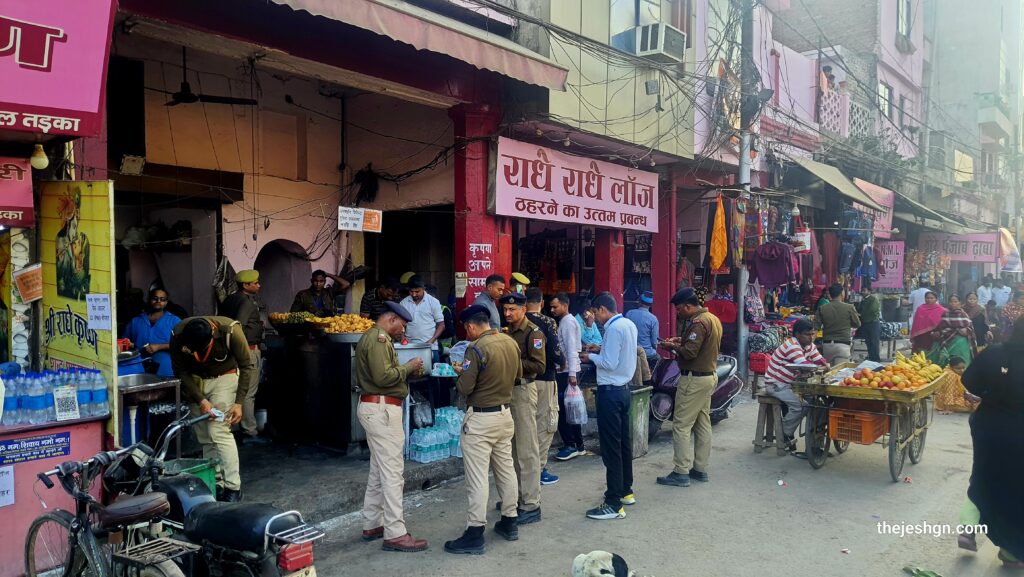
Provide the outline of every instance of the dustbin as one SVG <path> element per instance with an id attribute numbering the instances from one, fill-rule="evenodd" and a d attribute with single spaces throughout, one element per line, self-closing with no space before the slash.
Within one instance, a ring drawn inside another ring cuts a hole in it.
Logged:
<path id="1" fill-rule="evenodd" d="M 648 430 L 650 415 L 650 406 L 652 391 L 652 386 L 631 389 L 630 410 L 630 432 L 632 444 L 632 452 L 634 460 L 646 454 L 649 450 L 648 435 Z"/>

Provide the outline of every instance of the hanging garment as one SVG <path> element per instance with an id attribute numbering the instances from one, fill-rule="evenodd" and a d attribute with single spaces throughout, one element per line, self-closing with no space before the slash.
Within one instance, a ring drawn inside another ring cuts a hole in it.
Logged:
<path id="1" fill-rule="evenodd" d="M 710 265 L 713 270 L 717 270 L 721 268 L 725 265 L 729 250 L 728 243 L 728 235 L 725 214 L 722 196 L 719 194 L 715 204 L 715 211 L 712 230 L 711 241 L 709 245 Z"/>
<path id="2" fill-rule="evenodd" d="M 850 272 L 852 266 L 856 248 L 851 242 L 843 242 L 840 248 L 839 255 L 838 271 L 841 275 Z"/>
<path id="3" fill-rule="evenodd" d="M 860 268 L 862 277 L 872 280 L 877 280 L 878 276 L 877 271 L 877 262 L 875 259 L 875 251 L 871 246 L 865 245 L 863 251 Z"/>
<path id="4" fill-rule="evenodd" d="M 724 324 L 735 323 L 737 319 L 737 313 L 738 309 L 736 303 L 731 301 L 718 298 L 706 301 L 704 306 Z"/>
<path id="5" fill-rule="evenodd" d="M 755 253 L 754 260 L 754 272 L 752 278 L 756 280 L 766 288 L 774 288 L 786 285 L 795 280 L 795 272 L 793 266 L 793 248 L 787 244 L 779 242 L 770 242 L 759 247 Z"/>
<path id="6" fill-rule="evenodd" d="M 838 274 L 838 265 L 841 249 L 841 244 L 837 232 L 825 232 L 822 237 L 823 243 L 822 252 L 825 281 L 823 284 L 828 285 L 834 284 Z M 815 285 L 821 282 L 816 280 Z"/>
<path id="7" fill-rule="evenodd" d="M 730 248 L 732 252 L 732 258 L 729 264 L 731 266 L 741 266 L 744 260 L 744 238 L 746 227 L 746 215 L 745 211 L 752 206 L 752 202 L 745 202 L 738 200 L 730 200 L 731 208 L 730 212 L 733 216 L 730 229 L 731 233 L 730 238 Z"/>

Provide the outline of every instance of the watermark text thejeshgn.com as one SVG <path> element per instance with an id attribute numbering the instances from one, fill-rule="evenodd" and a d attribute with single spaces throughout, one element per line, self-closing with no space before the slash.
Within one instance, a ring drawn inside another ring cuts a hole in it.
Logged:
<path id="1" fill-rule="evenodd" d="M 938 537 L 965 535 L 987 535 L 987 525 L 965 525 L 935 524 L 925 522 L 913 523 L 891 523 L 884 521 L 879 521 L 876 526 L 879 534 L 896 536 L 901 537 L 918 535 Z"/>

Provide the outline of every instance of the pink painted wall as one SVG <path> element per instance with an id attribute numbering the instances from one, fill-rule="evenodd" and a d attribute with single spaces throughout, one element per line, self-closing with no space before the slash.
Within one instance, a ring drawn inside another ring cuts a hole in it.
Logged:
<path id="1" fill-rule="evenodd" d="M 879 34 L 877 54 L 879 61 L 877 72 L 879 81 L 885 82 L 893 87 L 894 99 L 894 107 L 899 107 L 899 95 L 907 96 L 908 100 L 906 122 L 914 127 L 921 124 L 913 119 L 923 120 L 922 86 L 925 51 L 923 3 L 919 1 L 911 1 L 911 11 L 910 40 L 915 49 L 911 53 L 901 52 L 897 47 L 897 2 L 884 1 L 879 3 Z M 902 156 L 911 157 L 917 154 L 917 135 L 905 132 L 906 137 L 898 137 L 898 149 Z M 895 130 L 892 124 L 884 120 L 882 125 Z M 898 111 L 894 116 L 895 124 L 899 124 Z"/>

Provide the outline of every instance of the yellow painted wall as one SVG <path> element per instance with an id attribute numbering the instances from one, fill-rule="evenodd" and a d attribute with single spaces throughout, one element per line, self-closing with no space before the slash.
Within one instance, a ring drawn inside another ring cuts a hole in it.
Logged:
<path id="1" fill-rule="evenodd" d="M 554 120 L 572 127 L 683 157 L 693 158 L 693 96 L 680 88 L 678 84 L 693 84 L 685 79 L 672 83 L 654 68 L 621 67 L 552 36 L 549 57 L 569 69 L 566 92 L 549 92 L 549 112 Z M 551 0 L 550 5 L 550 20 L 554 24 L 606 44 L 610 42 L 610 0 Z M 661 80 L 662 112 L 656 110 L 658 95 L 646 95 L 644 83 L 648 80 Z M 686 71 L 694 70 L 693 48 L 688 48 L 686 55 Z"/>

